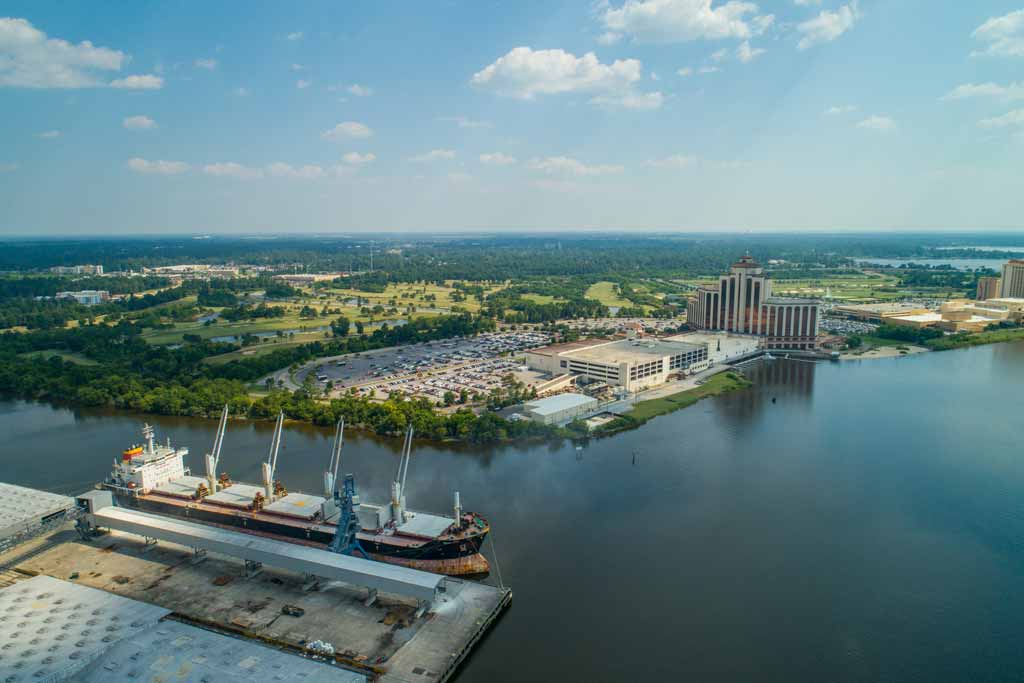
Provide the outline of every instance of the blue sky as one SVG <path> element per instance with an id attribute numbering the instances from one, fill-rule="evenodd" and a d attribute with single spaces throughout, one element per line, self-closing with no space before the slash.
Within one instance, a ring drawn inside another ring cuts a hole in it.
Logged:
<path id="1" fill-rule="evenodd" d="M 1021 229 L 1024 177 L 1024 3 L 1015 2 L 925 2 L 921 0 L 781 0 L 766 2 L 691 0 L 614 0 L 610 2 L 416 2 L 196 3 L 54 3 L 7 1 L 0 27 L 0 232 L 7 234 L 111 234 L 203 232 L 537 230 L 716 230 Z"/>

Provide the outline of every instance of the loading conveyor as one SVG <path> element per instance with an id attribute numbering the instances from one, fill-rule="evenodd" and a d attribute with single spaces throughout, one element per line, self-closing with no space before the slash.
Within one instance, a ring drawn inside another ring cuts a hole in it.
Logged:
<path id="1" fill-rule="evenodd" d="M 377 591 L 413 598 L 423 603 L 431 603 L 445 586 L 445 576 L 343 555 L 305 546 L 124 508 L 106 506 L 92 511 L 86 518 L 90 525 L 136 534 L 147 538 L 166 541 L 199 550 L 238 558 L 257 565 L 265 565 L 368 588 L 373 595 Z"/>

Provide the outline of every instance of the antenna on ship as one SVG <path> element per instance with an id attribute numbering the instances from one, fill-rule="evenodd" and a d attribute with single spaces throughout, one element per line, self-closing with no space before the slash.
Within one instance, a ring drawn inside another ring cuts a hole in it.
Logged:
<path id="1" fill-rule="evenodd" d="M 281 434 L 283 426 L 283 411 L 281 411 L 278 416 L 267 462 L 263 464 L 263 481 L 265 492 L 266 501 L 273 501 L 274 497 L 274 477 L 276 470 L 276 465 L 281 439 Z"/>
<path id="2" fill-rule="evenodd" d="M 336 430 L 332 447 L 331 458 L 327 469 L 324 473 L 324 490 L 326 498 L 331 499 L 334 495 L 336 488 L 337 477 L 340 464 L 340 457 L 343 441 L 344 418 L 340 418 L 336 426 Z"/>
<path id="3" fill-rule="evenodd" d="M 142 431 L 147 443 L 147 452 L 152 455 L 155 452 L 154 439 L 154 428 L 147 423 L 145 423 Z"/>
<path id="4" fill-rule="evenodd" d="M 206 470 L 206 476 L 210 493 L 215 493 L 218 489 L 217 469 L 229 412 L 228 404 L 225 404 L 221 416 L 213 447 L 210 453 L 206 454 L 205 460 Z"/>

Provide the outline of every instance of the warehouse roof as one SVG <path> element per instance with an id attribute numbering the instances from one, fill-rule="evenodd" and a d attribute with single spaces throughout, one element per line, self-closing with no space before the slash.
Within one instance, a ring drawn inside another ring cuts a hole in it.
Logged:
<path id="1" fill-rule="evenodd" d="M 609 343 L 604 343 L 572 351 L 567 355 L 569 359 L 588 360 L 606 364 L 617 364 L 621 362 L 645 362 L 669 356 L 700 351 L 705 345 L 676 341 L 670 341 L 659 339 L 639 339 L 635 340 L 621 340 Z"/>
<path id="2" fill-rule="evenodd" d="M 74 500 L 70 497 L 4 483 L 0 483 L 0 538 L 12 535 L 32 525 L 37 524 L 45 518 L 74 507 Z"/>
<path id="3" fill-rule="evenodd" d="M 550 415 L 565 410 L 588 405 L 595 405 L 598 403 L 597 399 L 582 394 L 572 393 L 565 393 L 529 402 L 525 404 L 531 412 L 542 415 Z"/>

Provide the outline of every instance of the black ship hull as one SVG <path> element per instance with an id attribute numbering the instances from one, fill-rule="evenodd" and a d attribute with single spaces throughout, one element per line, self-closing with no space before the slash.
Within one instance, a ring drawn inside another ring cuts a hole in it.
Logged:
<path id="1" fill-rule="evenodd" d="M 156 496 L 136 496 L 113 490 L 118 505 L 148 512 L 247 531 L 292 539 L 301 543 L 328 546 L 334 537 L 334 528 L 290 520 L 276 520 L 272 514 L 263 513 L 257 514 L 227 509 L 216 509 L 211 506 L 202 507 L 163 499 Z M 454 539 L 430 539 L 419 543 L 407 536 L 391 537 L 381 534 L 359 533 L 356 538 L 363 553 L 381 561 L 413 566 L 419 561 L 432 562 L 457 562 L 479 554 L 487 534 L 486 529 L 470 536 Z M 396 542 L 388 542 L 393 537 Z"/>

